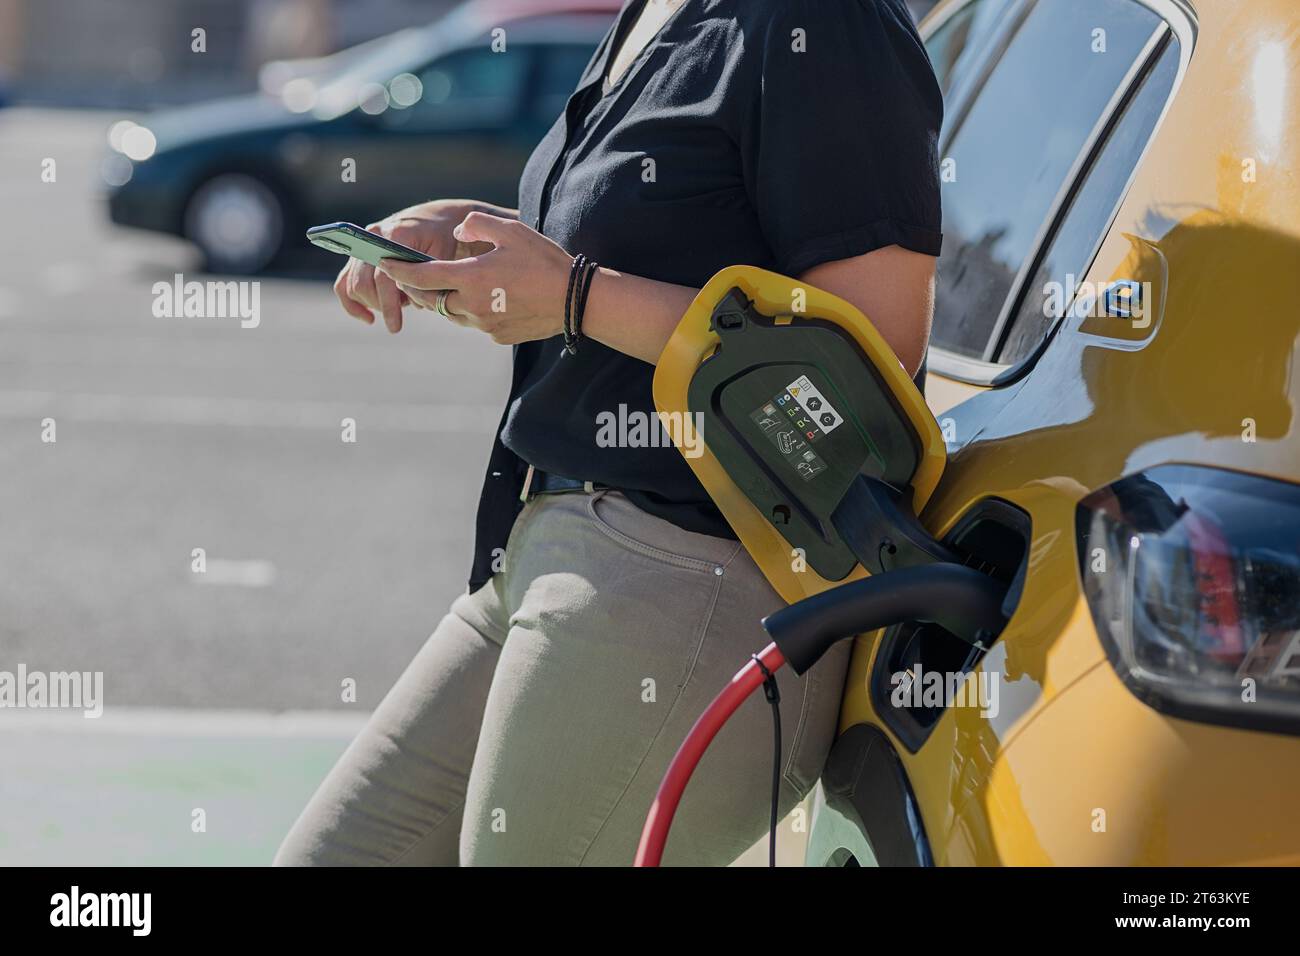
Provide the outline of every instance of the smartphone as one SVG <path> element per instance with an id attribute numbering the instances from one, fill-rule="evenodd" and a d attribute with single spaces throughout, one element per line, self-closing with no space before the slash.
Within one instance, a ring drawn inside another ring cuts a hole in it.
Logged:
<path id="1" fill-rule="evenodd" d="M 394 241 L 371 233 L 353 223 L 338 222 L 310 227 L 305 235 L 310 242 L 329 251 L 357 259 L 376 267 L 382 258 L 393 258 L 411 262 L 424 262 L 433 261 L 433 257 Z"/>

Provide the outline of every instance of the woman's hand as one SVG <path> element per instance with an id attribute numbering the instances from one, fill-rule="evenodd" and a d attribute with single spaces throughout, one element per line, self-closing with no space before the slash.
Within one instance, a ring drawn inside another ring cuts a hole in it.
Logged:
<path id="1" fill-rule="evenodd" d="M 491 248 L 487 243 L 463 243 L 453 235 L 453 230 L 473 210 L 488 210 L 503 217 L 514 216 L 513 211 L 469 200 L 438 200 L 406 208 L 367 227 L 368 231 L 421 251 L 438 259 L 455 260 L 486 251 Z M 374 323 L 374 311 L 382 313 L 387 329 L 393 333 L 400 331 L 402 324 L 402 307 L 410 302 L 390 278 L 376 272 L 375 268 L 357 259 L 349 259 L 336 279 L 333 288 L 344 310 L 349 314 L 369 324 Z"/>
<path id="2" fill-rule="evenodd" d="M 474 249 L 490 243 L 488 251 L 454 261 L 411 263 L 389 258 L 383 259 L 378 271 L 396 282 L 396 290 L 412 304 L 435 311 L 439 290 L 450 290 L 444 307 L 454 322 L 484 331 L 498 344 L 514 344 L 552 337 L 563 330 L 563 313 L 572 259 L 559 245 L 518 220 L 472 211 L 451 233 L 456 240 Z"/>

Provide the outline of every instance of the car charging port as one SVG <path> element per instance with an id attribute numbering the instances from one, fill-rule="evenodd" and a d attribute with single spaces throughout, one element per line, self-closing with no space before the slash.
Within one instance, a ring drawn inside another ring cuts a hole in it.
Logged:
<path id="1" fill-rule="evenodd" d="M 911 620 L 890 627 L 880 640 L 870 680 L 870 689 L 875 710 L 901 743 L 914 753 L 921 747 L 947 708 L 941 704 L 927 705 L 923 702 L 909 707 L 894 707 L 891 698 L 899 681 L 926 673 L 961 676 L 970 672 L 986 654 L 989 646 L 1001 633 L 992 633 L 982 648 L 975 648 L 938 622 Z M 1018 602 L 1030 541 L 1029 515 L 1002 499 L 984 499 L 967 512 L 942 541 L 963 565 L 991 578 L 1007 590 L 1002 609 L 1003 619 L 1009 619 Z"/>

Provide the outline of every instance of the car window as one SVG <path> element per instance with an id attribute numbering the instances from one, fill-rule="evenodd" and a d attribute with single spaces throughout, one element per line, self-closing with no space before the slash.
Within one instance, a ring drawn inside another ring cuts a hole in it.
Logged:
<path id="1" fill-rule="evenodd" d="M 946 19 L 926 41 L 926 48 L 941 89 L 946 97 L 954 87 L 967 80 L 974 69 L 983 61 L 994 36 L 1007 26 L 1011 12 L 1025 0 L 973 0 Z"/>
<path id="2" fill-rule="evenodd" d="M 983 359 L 992 332 L 1017 275 L 1093 127 L 1161 20 L 1148 8 L 1132 0 L 1037 0 L 963 116 L 944 118 L 959 125 L 946 131 L 941 170 L 944 241 L 938 269 L 933 345 L 966 358 Z"/>
<path id="3" fill-rule="evenodd" d="M 538 81 L 533 104 L 534 118 L 548 124 L 555 120 L 563 111 L 594 51 L 594 45 L 563 44 L 544 47 L 540 49 L 541 60 L 539 64 Z"/>
<path id="4" fill-rule="evenodd" d="M 387 112 L 405 128 L 434 129 L 483 128 L 501 126 L 515 119 L 531 55 L 524 49 L 498 53 L 488 48 L 476 48 L 457 51 L 439 59 L 417 74 L 421 91 L 419 100 L 407 110 Z"/>
<path id="5" fill-rule="evenodd" d="M 1180 53 L 1177 38 L 1172 38 L 1108 135 L 1023 292 L 1023 296 L 998 362 L 1013 366 L 1031 355 L 1059 316 L 1059 309 L 1053 309 L 1049 284 L 1058 283 L 1062 289 L 1074 288 L 1086 273 L 1154 127 L 1166 103 L 1177 74 Z"/>

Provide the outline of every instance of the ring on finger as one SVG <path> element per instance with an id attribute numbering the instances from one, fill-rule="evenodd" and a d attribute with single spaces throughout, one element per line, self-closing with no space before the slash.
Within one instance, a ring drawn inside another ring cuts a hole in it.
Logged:
<path id="1" fill-rule="evenodd" d="M 447 300 L 452 290 L 440 290 L 437 294 L 435 302 L 435 310 L 438 314 L 447 319 L 453 318 L 447 309 Z"/>

